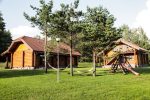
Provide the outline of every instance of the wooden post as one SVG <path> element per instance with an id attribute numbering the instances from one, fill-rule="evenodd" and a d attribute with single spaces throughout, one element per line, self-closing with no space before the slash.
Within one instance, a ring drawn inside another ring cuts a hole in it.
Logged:
<path id="1" fill-rule="evenodd" d="M 6 64 L 5 68 L 9 68 L 8 65 L 8 56 L 6 56 Z"/>
<path id="2" fill-rule="evenodd" d="M 135 49 L 134 50 L 134 61 L 136 67 L 138 64 L 137 53 Z"/>
<path id="3" fill-rule="evenodd" d="M 146 54 L 147 64 L 149 64 L 148 54 Z"/>
<path id="4" fill-rule="evenodd" d="M 141 52 L 141 65 L 143 68 L 143 54 Z"/>
<path id="5" fill-rule="evenodd" d="M 9 67 L 13 68 L 13 53 L 11 53 L 11 66 Z"/>
<path id="6" fill-rule="evenodd" d="M 97 76 L 96 75 L 96 70 L 95 57 L 95 51 L 93 51 L 93 77 Z"/>
<path id="7" fill-rule="evenodd" d="M 36 52 L 32 52 L 34 53 L 34 66 L 36 69 Z"/>
<path id="8" fill-rule="evenodd" d="M 78 55 L 76 58 L 76 67 L 78 67 Z"/>
<path id="9" fill-rule="evenodd" d="M 146 64 L 146 54 L 144 54 L 144 64 Z"/>

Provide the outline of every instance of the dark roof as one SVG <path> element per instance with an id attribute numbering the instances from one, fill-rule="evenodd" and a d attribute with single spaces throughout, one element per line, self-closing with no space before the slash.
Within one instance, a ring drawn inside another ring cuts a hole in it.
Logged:
<path id="1" fill-rule="evenodd" d="M 18 43 L 20 42 L 24 43 L 27 47 L 34 51 L 44 52 L 44 40 L 30 37 L 26 36 L 21 36 L 23 37 L 18 38 L 13 41 L 12 42 L 9 48 L 4 52 L 3 53 L 2 55 L 7 53 L 11 52 L 11 50 L 13 47 L 14 46 Z M 70 50 L 70 46 L 64 43 L 60 42 L 59 46 L 60 50 L 60 53 L 65 54 L 69 54 Z M 77 50 L 76 52 L 73 48 L 72 53 L 74 55 L 80 56 L 81 55 Z M 57 48 L 53 48 L 52 53 L 57 53 Z"/>

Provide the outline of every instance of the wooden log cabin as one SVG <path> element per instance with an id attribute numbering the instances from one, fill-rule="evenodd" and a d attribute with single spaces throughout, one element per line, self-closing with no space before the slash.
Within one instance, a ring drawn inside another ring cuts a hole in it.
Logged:
<path id="1" fill-rule="evenodd" d="M 127 60 L 133 68 L 140 66 L 148 65 L 149 61 L 148 60 L 148 54 L 146 49 L 142 48 L 135 44 L 130 42 L 123 39 L 120 39 L 114 42 L 115 44 L 115 46 L 109 50 L 104 50 L 103 52 L 103 56 L 104 66 L 102 67 L 110 67 L 110 65 L 112 65 L 115 61 L 116 57 L 116 53 L 118 53 L 119 51 L 119 53 L 124 55 L 127 59 Z"/>
<path id="2" fill-rule="evenodd" d="M 13 68 L 18 69 L 16 68 L 24 69 L 29 68 L 33 69 L 35 68 L 44 67 L 44 58 L 43 60 L 44 54 L 44 40 L 39 39 L 25 36 L 23 36 L 13 41 L 10 46 L 2 55 L 11 55 L 11 63 L 10 68 Z M 59 45 L 59 49 L 60 67 L 65 67 L 69 65 L 70 56 L 69 54 L 70 50 L 70 46 L 64 43 L 60 42 Z M 56 67 L 57 65 L 57 46 L 55 49 L 54 47 L 51 53 L 50 51 L 51 55 L 48 61 L 53 67 Z M 72 52 L 73 66 L 78 66 L 78 58 L 81 54 L 73 49 Z"/>

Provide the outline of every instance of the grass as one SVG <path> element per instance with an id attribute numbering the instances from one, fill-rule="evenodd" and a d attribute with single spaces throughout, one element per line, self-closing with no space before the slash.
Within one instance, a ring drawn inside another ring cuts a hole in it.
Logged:
<path id="1" fill-rule="evenodd" d="M 4 69 L 4 68 L 6 65 L 6 63 L 4 63 L 0 62 L 0 69 Z"/>
<path id="2" fill-rule="evenodd" d="M 81 74 L 75 73 L 75 76 L 71 77 L 69 74 L 69 69 L 62 71 L 61 72 L 60 83 L 56 83 L 56 72 L 53 70 L 48 70 L 48 74 L 45 74 L 43 70 L 12 70 L 0 69 L 0 100 L 149 100 L 150 98 L 150 88 L 149 90 L 150 84 L 150 67 L 145 67 L 147 68 L 139 68 L 135 70 L 141 73 L 141 75 L 139 76 L 135 76 L 131 74 L 124 75 L 121 73 L 111 74 L 108 69 L 104 69 L 98 68 L 97 71 L 97 77 L 93 78 L 90 72 L 83 75 Z M 85 70 L 90 69 L 91 63 L 80 63 L 80 68 L 74 69 L 77 70 Z"/>

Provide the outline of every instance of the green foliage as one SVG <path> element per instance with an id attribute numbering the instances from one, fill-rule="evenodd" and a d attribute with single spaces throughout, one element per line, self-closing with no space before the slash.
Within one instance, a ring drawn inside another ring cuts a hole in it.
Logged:
<path id="1" fill-rule="evenodd" d="M 113 41 L 114 41 L 121 37 L 120 30 L 116 29 L 114 26 L 115 19 L 113 15 L 109 13 L 109 11 L 100 6 L 100 7 L 91 8 L 87 7 L 87 12 L 85 14 L 84 19 L 84 23 L 82 24 L 83 28 L 83 30 L 79 37 L 81 40 L 80 45 L 79 43 L 80 51 L 82 51 L 82 52 L 84 59 L 86 58 L 92 58 L 92 52 L 93 50 L 97 51 L 101 51 Z M 90 60 L 92 59 L 88 59 Z"/>
<path id="2" fill-rule="evenodd" d="M 30 23 L 34 26 L 38 26 L 40 30 L 42 30 L 44 32 L 48 30 L 48 28 L 50 28 L 52 24 L 51 25 L 52 13 L 53 4 L 52 0 L 47 3 L 43 0 L 40 0 L 40 7 L 38 8 L 31 5 L 30 7 L 37 13 L 33 16 L 30 16 L 26 13 L 24 11 L 24 15 L 26 19 L 30 22 L 32 22 Z"/>
<path id="3" fill-rule="evenodd" d="M 143 29 L 139 27 L 139 28 L 130 29 L 127 25 L 122 25 L 124 26 L 120 26 L 122 27 L 120 28 L 123 34 L 122 35 L 123 38 L 136 44 L 148 50 L 150 50 L 150 46 L 149 42 L 150 42 L 147 36 L 146 35 L 146 34 Z"/>
<path id="4" fill-rule="evenodd" d="M 75 74 L 75 76 L 71 77 L 69 75 L 67 70 L 61 71 L 60 82 L 61 83 L 57 83 L 56 78 L 56 71 L 49 69 L 48 74 L 44 74 L 44 70 L 0 70 L 0 96 L 1 100 L 54 100 L 105 100 L 138 100 L 145 100 L 150 98 L 150 92 L 148 87 L 150 87 L 150 68 L 148 67 L 146 68 L 140 68 L 136 71 L 141 73 L 141 75 L 137 77 L 133 76 L 132 74 L 124 75 L 122 73 L 110 74 L 108 70 L 106 69 L 99 69 L 98 67 L 97 71 L 98 77 L 97 75 L 95 79 L 91 76 L 83 76 L 80 74 Z M 91 68 L 90 64 L 78 64 L 84 67 L 89 67 Z M 84 70 L 86 68 L 80 68 L 80 70 Z"/>
<path id="5" fill-rule="evenodd" d="M 60 9 L 55 11 L 53 15 L 53 28 L 49 29 L 49 33 L 52 33 L 54 37 L 59 37 L 65 42 L 69 43 L 68 39 L 69 40 L 71 40 L 67 37 L 70 37 L 71 33 L 73 35 L 77 35 L 75 34 L 81 31 L 80 22 L 79 20 L 82 15 L 82 11 L 78 11 L 79 0 L 75 0 L 73 4 L 72 3 L 70 4 L 66 4 L 62 3 L 60 6 Z"/>
<path id="6" fill-rule="evenodd" d="M 149 52 L 148 51 L 149 55 L 149 60 L 150 58 L 150 41 L 146 35 L 146 34 L 142 28 L 141 27 L 132 29 L 129 28 L 128 25 L 124 25 L 120 27 L 121 30 L 123 34 L 122 35 L 123 38 L 136 44 L 143 48 L 147 49 Z"/>
<path id="7" fill-rule="evenodd" d="M 5 30 L 5 25 L 4 20 L 1 13 L 0 14 L 0 54 L 6 50 L 7 50 L 8 46 L 10 45 L 12 40 L 11 33 L 10 32 Z M 3 58 L 4 61 L 4 59 L 5 58 L 1 57 L 0 62 Z"/>
<path id="8" fill-rule="evenodd" d="M 2 13 L 0 11 L 0 32 L 3 32 L 5 30 L 5 26 L 4 19 L 2 17 Z"/>

